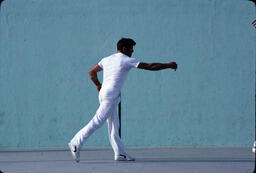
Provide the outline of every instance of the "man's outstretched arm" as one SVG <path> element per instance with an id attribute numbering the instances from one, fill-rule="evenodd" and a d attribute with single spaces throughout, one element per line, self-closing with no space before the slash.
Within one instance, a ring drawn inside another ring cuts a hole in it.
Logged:
<path id="1" fill-rule="evenodd" d="M 88 73 L 90 77 L 90 78 L 96 86 L 98 91 L 100 91 L 101 87 L 101 83 L 99 81 L 97 76 L 97 72 L 102 71 L 102 68 L 97 64 L 91 68 L 88 72 Z"/>
<path id="2" fill-rule="evenodd" d="M 140 62 L 138 66 L 138 68 L 146 70 L 157 71 L 157 70 L 161 70 L 169 68 L 174 69 L 176 71 L 178 67 L 179 66 L 175 63 L 177 62 L 163 63 L 148 63 Z"/>

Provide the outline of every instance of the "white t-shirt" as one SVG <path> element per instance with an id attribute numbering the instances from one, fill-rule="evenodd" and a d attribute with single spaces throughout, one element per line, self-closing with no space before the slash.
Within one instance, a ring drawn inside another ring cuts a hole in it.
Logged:
<path id="1" fill-rule="evenodd" d="M 106 98 L 116 98 L 120 95 L 121 89 L 123 85 L 128 73 L 131 68 L 135 67 L 137 68 L 140 62 L 134 58 L 131 58 L 122 53 L 116 53 L 112 55 L 104 58 L 97 64 L 103 69 L 103 82 L 102 87 L 100 91 L 101 96 L 105 97 Z"/>

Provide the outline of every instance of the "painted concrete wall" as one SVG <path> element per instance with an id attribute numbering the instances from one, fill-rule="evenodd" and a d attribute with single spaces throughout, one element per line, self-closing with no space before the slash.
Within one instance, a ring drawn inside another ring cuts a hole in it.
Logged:
<path id="1" fill-rule="evenodd" d="M 255 28 L 250 24 L 255 18 L 255 7 L 253 3 L 246 0 L 157 0 L 132 0 L 128 1 L 112 0 L 77 0 L 73 1 L 65 0 L 5 0 L 2 5 L 0 15 L 0 147 L 65 147 L 72 136 L 92 118 L 98 106 L 97 92 L 86 72 L 103 57 L 115 53 L 117 40 L 124 36 L 134 38 L 137 43 L 134 54 L 140 61 L 153 62 L 164 62 L 175 61 L 180 65 L 177 72 L 169 70 L 156 72 L 145 71 L 134 69 L 130 72 L 122 93 L 122 134 L 124 143 L 129 146 L 251 146 L 254 140 L 254 126 L 255 42 Z M 108 146 L 107 126 L 105 125 L 87 141 L 86 146 Z"/>

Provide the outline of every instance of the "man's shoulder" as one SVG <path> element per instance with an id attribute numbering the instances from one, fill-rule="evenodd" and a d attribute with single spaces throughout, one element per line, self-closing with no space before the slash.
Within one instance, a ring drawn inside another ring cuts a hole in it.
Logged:
<path id="1" fill-rule="evenodd" d="M 116 53 L 112 54 L 108 56 L 102 58 L 102 60 L 107 60 L 105 61 L 112 60 L 115 58 L 120 59 L 122 61 L 130 62 L 131 61 L 136 61 L 137 59 L 138 58 L 129 57 L 121 53 Z"/>
<path id="2" fill-rule="evenodd" d="M 115 54 L 112 54 L 102 58 L 103 59 L 108 59 L 116 56 L 116 52 Z"/>
<path id="3" fill-rule="evenodd" d="M 113 63 L 113 59 L 116 57 L 115 54 L 113 54 L 102 58 L 99 63 L 100 64 L 104 64 Z"/>

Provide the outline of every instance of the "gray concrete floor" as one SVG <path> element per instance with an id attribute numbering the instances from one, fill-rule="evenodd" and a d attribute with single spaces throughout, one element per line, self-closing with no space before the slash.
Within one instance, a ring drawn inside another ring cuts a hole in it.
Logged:
<path id="1" fill-rule="evenodd" d="M 225 148 L 221 147 L 193 148 L 185 147 L 187 148 L 129 148 L 127 152 L 136 157 L 136 162 L 119 162 L 113 161 L 113 151 L 109 148 L 89 148 L 81 151 L 81 163 L 75 163 L 72 159 L 70 152 L 66 149 L 52 149 L 16 150 L 0 149 L 0 170 L 6 173 L 81 173 L 103 173 L 107 172 L 114 173 L 166 173 L 164 172 L 173 173 L 242 173 L 252 173 L 254 169 L 254 155 L 249 147 L 231 147 Z"/>

